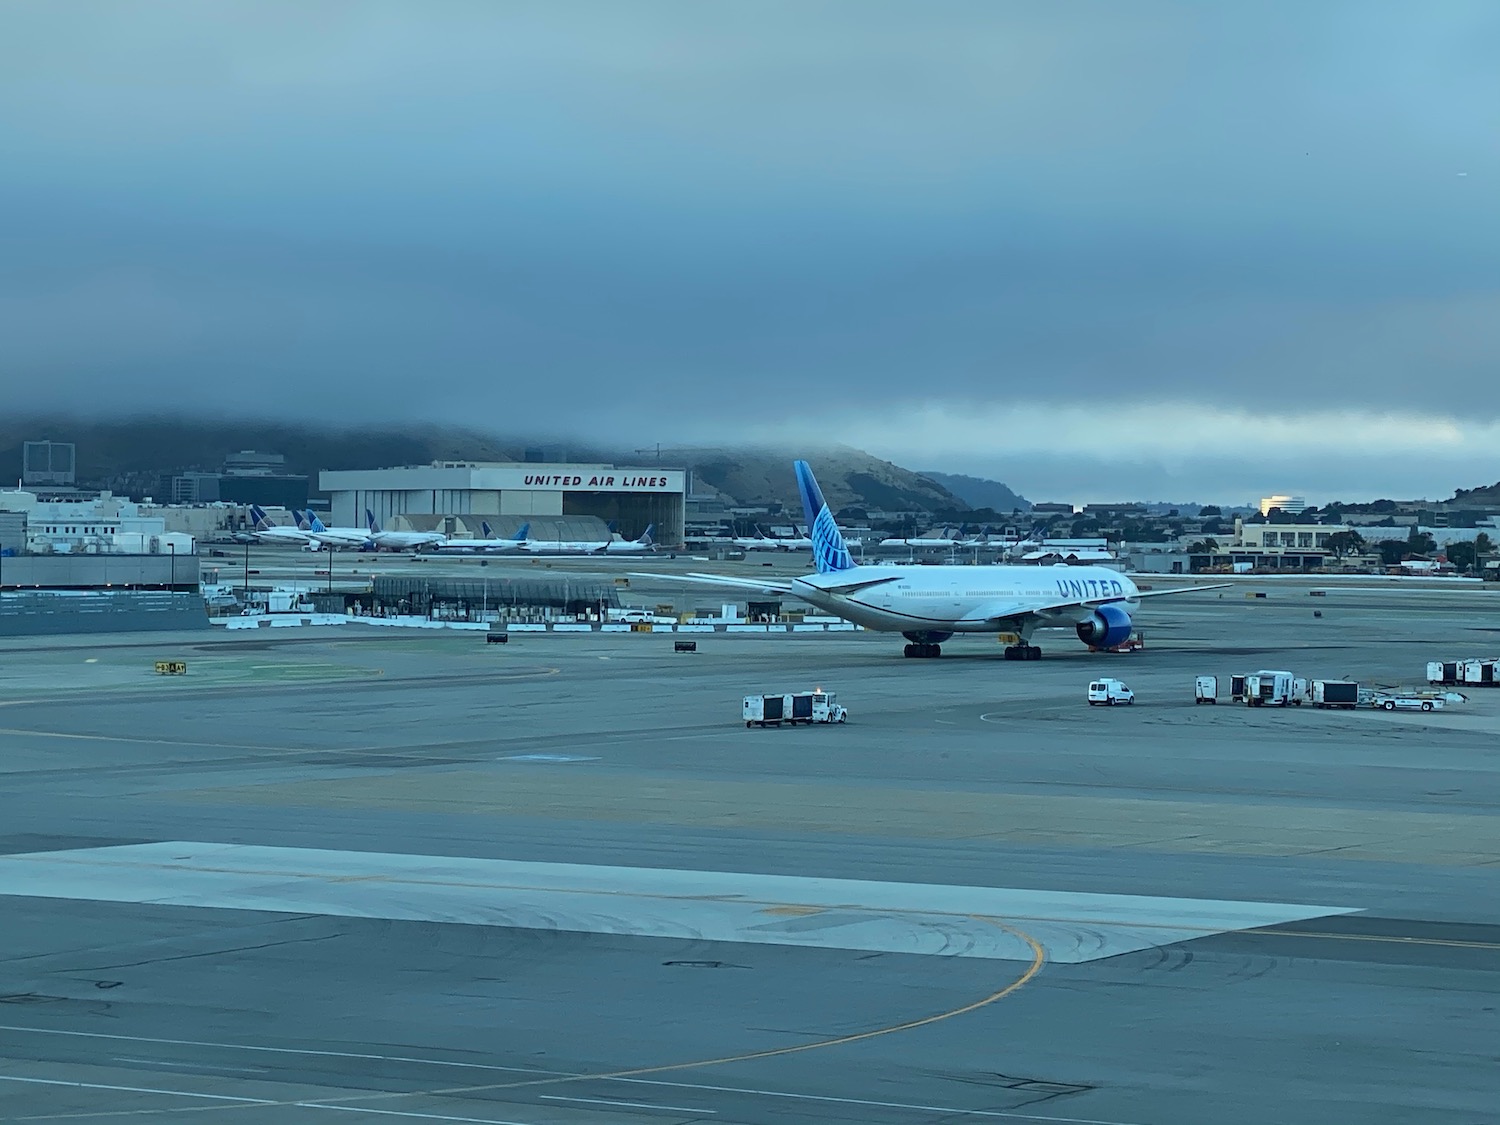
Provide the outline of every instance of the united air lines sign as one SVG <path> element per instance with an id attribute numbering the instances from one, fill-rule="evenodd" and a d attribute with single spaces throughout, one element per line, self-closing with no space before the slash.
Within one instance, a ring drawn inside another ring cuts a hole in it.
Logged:
<path id="1" fill-rule="evenodd" d="M 564 474 L 527 473 L 522 486 L 528 488 L 562 490 L 664 491 L 682 491 L 682 473 L 669 474 L 663 473 L 650 474 L 627 470 L 619 470 L 612 472 L 599 472 Z M 674 489 L 673 475 L 677 478 Z"/>
<path id="2" fill-rule="evenodd" d="M 583 464 L 439 464 L 435 465 L 371 470 L 323 471 L 319 483 L 325 491 L 497 491 L 604 492 L 681 494 L 685 491 L 686 477 L 684 470 L 629 468 Z"/>

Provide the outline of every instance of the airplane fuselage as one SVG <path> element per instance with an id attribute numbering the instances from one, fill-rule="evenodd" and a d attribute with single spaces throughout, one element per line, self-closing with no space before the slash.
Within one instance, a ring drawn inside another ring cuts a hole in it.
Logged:
<path id="1" fill-rule="evenodd" d="M 1120 605 L 1132 612 L 1138 607 L 1137 589 L 1128 577 L 1112 569 L 1088 566 L 940 566 L 913 568 L 876 565 L 830 574 L 813 574 L 792 579 L 793 593 L 820 609 L 873 630 L 908 633 L 994 633 L 1003 629 L 996 621 L 1049 606 L 1101 598 L 1118 598 Z M 1093 610 L 1076 606 L 1056 613 L 1058 626 L 1085 621 Z M 826 588 L 846 584 L 856 576 L 860 584 L 846 593 Z"/>

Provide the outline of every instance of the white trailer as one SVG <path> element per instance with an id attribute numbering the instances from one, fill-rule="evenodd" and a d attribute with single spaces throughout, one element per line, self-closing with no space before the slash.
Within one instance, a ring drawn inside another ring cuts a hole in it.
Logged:
<path id="1" fill-rule="evenodd" d="M 1204 703 L 1217 704 L 1217 676 L 1199 675 L 1195 681 L 1195 705 Z"/>
<path id="2" fill-rule="evenodd" d="M 1459 669 L 1461 683 L 1473 686 L 1497 686 L 1496 661 L 1488 659 L 1472 659 L 1463 661 Z"/>
<path id="3" fill-rule="evenodd" d="M 1302 702 L 1296 692 L 1298 678 L 1288 671 L 1263 670 L 1246 677 L 1245 691 L 1246 703 L 1250 706 L 1285 706 Z"/>
<path id="4" fill-rule="evenodd" d="M 1319 708 L 1333 708 L 1354 709 L 1359 703 L 1360 688 L 1357 682 L 1324 680 L 1318 679 L 1312 682 L 1312 703 Z"/>
<path id="5" fill-rule="evenodd" d="M 1429 661 L 1427 665 L 1427 681 L 1431 684 L 1454 685 L 1462 682 L 1461 677 L 1461 668 L 1464 662 L 1460 661 Z"/>

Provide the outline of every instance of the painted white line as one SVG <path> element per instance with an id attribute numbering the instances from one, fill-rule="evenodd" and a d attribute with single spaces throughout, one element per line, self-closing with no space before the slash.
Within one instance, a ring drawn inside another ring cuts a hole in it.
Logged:
<path id="1" fill-rule="evenodd" d="M 1032 1122 L 1055 1122 L 1064 1125 L 1142 1125 L 1138 1123 L 1115 1120 L 1044 1116 L 1015 1112 L 972 1109 L 806 1094 L 794 1092 L 675 1082 L 642 1078 L 619 1078 L 608 1080 L 624 1083 L 731 1093 L 770 1098 L 908 1110 L 963 1117 L 968 1116 Z"/>
<path id="2" fill-rule="evenodd" d="M 7 1075 L 0 1075 L 0 1081 L 19 1083 L 122 1092 L 131 1092 L 249 1104 L 272 1105 L 277 1103 L 266 1099 L 226 1096 L 173 1090 L 60 1080 L 53 1080 Z"/>
<path id="3" fill-rule="evenodd" d="M 237 1067 L 143 1058 L 116 1056 L 113 1061 L 129 1064 L 150 1066 L 194 1072 L 225 1072 L 247 1074 L 267 1074 L 267 1067 Z"/>
<path id="4" fill-rule="evenodd" d="M 467 1123 L 471 1125 L 535 1125 L 535 1123 L 521 1122 L 503 1119 L 480 1118 L 408 1111 L 377 1109 L 364 1106 L 348 1106 L 311 1102 L 289 1103 L 297 1108 L 346 1112 L 414 1119 Z"/>
<path id="5" fill-rule="evenodd" d="M 557 1071 L 531 1067 L 511 1067 L 498 1065 L 425 1058 L 299 1048 L 287 1048 L 271 1046 L 211 1041 L 199 1041 L 70 1030 L 51 1029 L 0 1024 L 0 1031 L 14 1031 L 34 1034 L 165 1045 L 205 1047 L 242 1051 L 367 1060 L 372 1061 L 413 1063 L 433 1066 L 475 1069 L 538 1075 L 571 1076 L 572 1072 Z"/>
<path id="6" fill-rule="evenodd" d="M 1138 1123 L 1112 1120 L 1056 1117 L 987 1110 L 818 1095 L 793 1092 L 641 1078 L 592 1078 L 572 1072 L 427 1058 L 210 1041 L 187 1040 L 71 1030 L 50 1029 L 0 1024 L 0 1030 L 55 1036 L 268 1053 L 402 1063 L 471 1070 L 575 1078 L 578 1082 L 599 1081 L 677 1089 L 727 1093 L 790 1100 L 907 1110 L 939 1114 L 1070 1125 L 1134 1125 Z M 303 1108 L 320 1108 L 353 1112 L 354 1107 L 308 1103 Z M 386 1110 L 362 1109 L 361 1112 L 408 1115 Z M 486 1121 L 490 1119 L 447 1118 L 435 1117 L 439 1120 Z M 489 1125 L 527 1125 L 495 1121 Z M 424 1118 L 432 1115 L 410 1114 Z"/>
<path id="7" fill-rule="evenodd" d="M 664 1105 L 652 1103 L 641 1103 L 617 1100 L 560 1096 L 554 1095 L 539 1095 L 540 1100 L 546 1100 L 623 1107 L 652 1109 L 697 1114 L 717 1114 L 716 1110 Z"/>

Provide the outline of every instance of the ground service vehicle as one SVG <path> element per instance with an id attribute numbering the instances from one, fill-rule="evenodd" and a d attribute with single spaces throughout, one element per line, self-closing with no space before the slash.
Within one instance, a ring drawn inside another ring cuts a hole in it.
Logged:
<path id="1" fill-rule="evenodd" d="M 1195 678 L 1195 705 L 1204 703 L 1217 704 L 1217 677 L 1200 675 Z"/>
<path id="2" fill-rule="evenodd" d="M 1230 698 L 1232 702 L 1242 702 L 1245 698 L 1245 691 L 1247 676 L 1244 674 L 1233 674 L 1230 679 Z"/>
<path id="3" fill-rule="evenodd" d="M 1342 681 L 1314 680 L 1312 686 L 1312 703 L 1319 708 L 1355 708 L 1359 701 L 1359 686 L 1356 682 Z"/>
<path id="4" fill-rule="evenodd" d="M 837 703 L 836 693 L 819 691 L 747 696 L 743 699 L 742 716 L 747 726 L 771 726 L 823 723 L 843 723 L 847 721 L 847 710 Z"/>
<path id="5" fill-rule="evenodd" d="M 1387 711 L 1412 710 L 1428 712 L 1443 708 L 1445 700 L 1441 698 L 1430 698 L 1393 694 L 1381 694 L 1374 697 L 1373 706 Z"/>
<path id="6" fill-rule="evenodd" d="M 1282 671 L 1263 670 L 1246 677 L 1245 694 L 1247 704 L 1251 706 L 1277 706 L 1300 705 L 1302 698 L 1297 691 L 1298 682 L 1303 683 L 1305 692 L 1305 681 L 1301 681 L 1290 672 Z"/>
<path id="7" fill-rule="evenodd" d="M 1109 706 L 1116 704 L 1133 704 L 1134 695 L 1131 689 L 1121 681 L 1114 679 L 1102 679 L 1091 682 L 1088 686 L 1087 698 L 1090 706 L 1102 705 Z"/>

